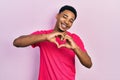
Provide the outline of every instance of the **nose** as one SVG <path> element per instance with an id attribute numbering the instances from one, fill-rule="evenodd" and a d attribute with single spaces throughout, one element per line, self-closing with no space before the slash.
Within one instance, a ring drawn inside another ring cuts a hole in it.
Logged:
<path id="1" fill-rule="evenodd" d="M 68 24 L 69 22 L 69 20 L 65 20 L 65 23 Z"/>

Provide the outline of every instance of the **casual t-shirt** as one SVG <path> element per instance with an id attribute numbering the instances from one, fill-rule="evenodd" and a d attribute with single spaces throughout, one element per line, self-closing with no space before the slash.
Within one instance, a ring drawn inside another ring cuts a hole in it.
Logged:
<path id="1" fill-rule="evenodd" d="M 38 46 L 40 49 L 40 63 L 39 76 L 38 80 L 75 80 L 75 72 L 76 74 L 75 67 L 75 52 L 74 54 L 73 50 L 63 47 L 61 48 L 57 48 L 56 44 L 54 43 L 52 43 L 48 41 L 43 41 L 32 45 L 32 47 L 34 47 Z M 72 34 L 69 32 L 66 33 L 70 36 L 71 36 L 76 43 L 80 48 L 81 50 L 86 51 L 84 48 L 84 46 L 81 40 L 76 34 Z M 45 30 L 43 31 L 37 31 L 32 33 L 32 35 L 47 34 L 51 33 L 54 30 Z M 60 44 L 61 44 L 65 43 L 65 41 L 61 41 L 60 38 L 56 37 L 56 41 Z"/>

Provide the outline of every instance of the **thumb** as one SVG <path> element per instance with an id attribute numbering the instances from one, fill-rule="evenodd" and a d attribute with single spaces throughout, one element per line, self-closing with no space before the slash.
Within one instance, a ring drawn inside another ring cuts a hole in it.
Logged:
<path id="1" fill-rule="evenodd" d="M 54 42 L 57 46 L 59 49 L 59 45 L 57 41 L 54 41 Z"/>
<path id="2" fill-rule="evenodd" d="M 65 45 L 67 44 L 62 44 L 57 47 L 59 48 L 67 46 Z"/>

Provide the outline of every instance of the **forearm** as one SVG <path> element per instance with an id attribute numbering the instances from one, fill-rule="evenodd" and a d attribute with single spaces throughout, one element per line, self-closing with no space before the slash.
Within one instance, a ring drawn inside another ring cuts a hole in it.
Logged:
<path id="1" fill-rule="evenodd" d="M 47 35 L 45 34 L 42 34 L 38 35 L 29 35 L 21 36 L 17 38 L 13 41 L 13 45 L 17 47 L 25 47 L 36 43 L 41 42 L 45 40 L 46 40 Z"/>
<path id="2" fill-rule="evenodd" d="M 88 68 L 91 68 L 92 64 L 92 63 L 91 59 L 87 53 L 88 52 L 84 52 L 77 46 L 73 51 L 75 52 L 78 58 L 82 65 L 83 65 Z"/>

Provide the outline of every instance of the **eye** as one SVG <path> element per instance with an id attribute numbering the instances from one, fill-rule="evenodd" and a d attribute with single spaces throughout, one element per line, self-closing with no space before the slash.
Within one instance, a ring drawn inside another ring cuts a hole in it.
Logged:
<path id="1" fill-rule="evenodd" d="M 63 18 L 67 19 L 69 17 L 65 14 L 63 14 Z"/>
<path id="2" fill-rule="evenodd" d="M 64 16 L 62 17 L 66 19 L 68 17 L 66 15 L 62 15 Z"/>
<path id="3" fill-rule="evenodd" d="M 71 20 L 70 19 L 70 23 L 73 23 L 75 21 Z"/>

